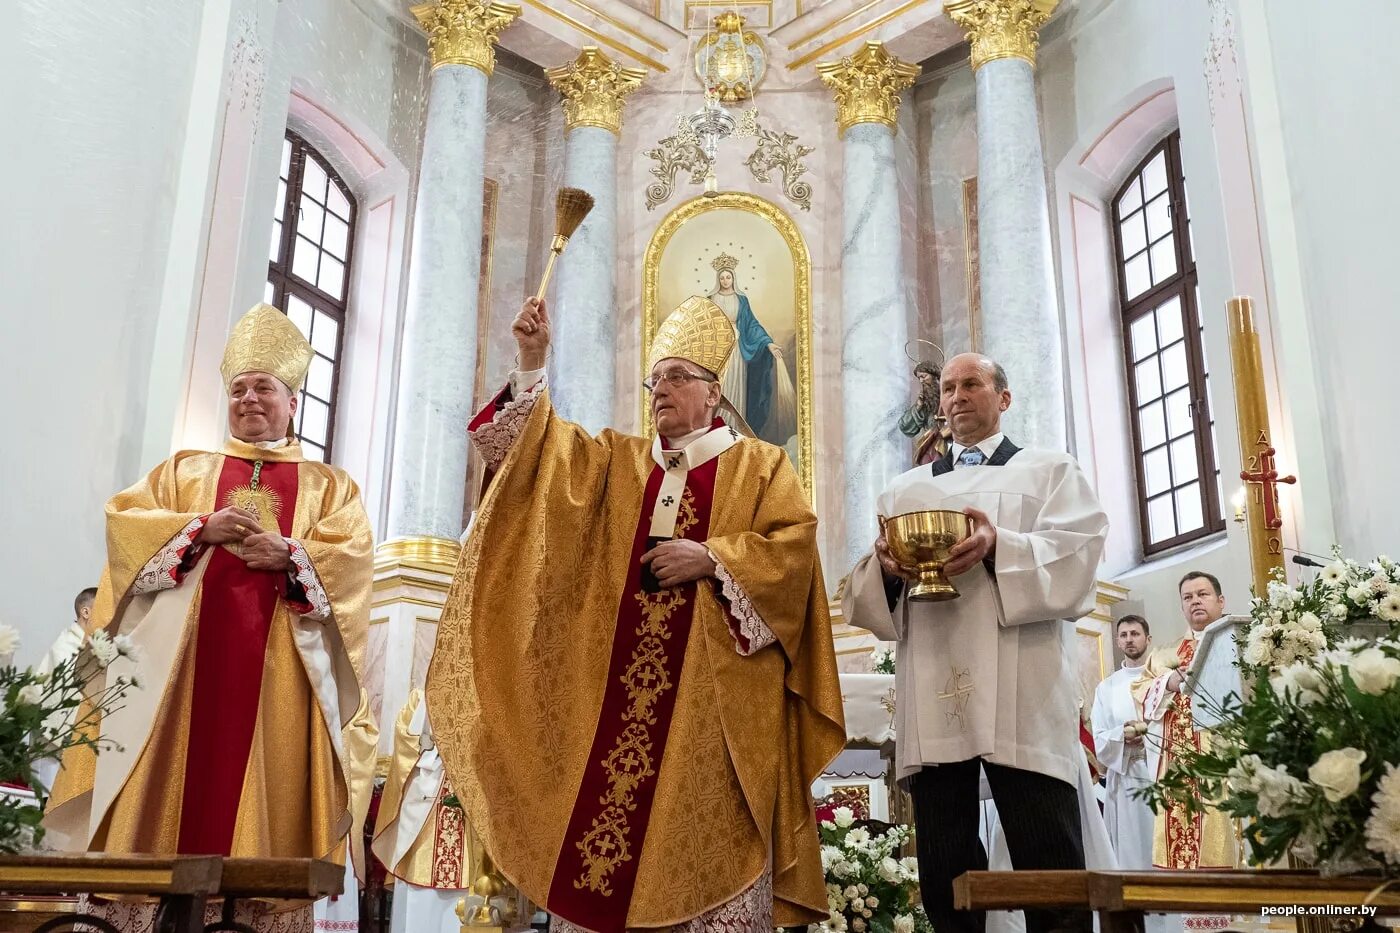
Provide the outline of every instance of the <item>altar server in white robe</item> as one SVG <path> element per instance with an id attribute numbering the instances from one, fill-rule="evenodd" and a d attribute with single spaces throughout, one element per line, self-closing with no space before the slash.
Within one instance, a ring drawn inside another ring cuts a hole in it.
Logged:
<path id="1" fill-rule="evenodd" d="M 1104 817 L 1120 867 L 1126 870 L 1146 870 L 1152 867 L 1154 814 L 1146 802 L 1134 794 L 1153 781 L 1148 746 L 1144 739 L 1147 729 L 1141 709 L 1133 695 L 1132 686 L 1141 676 L 1151 643 L 1150 628 L 1146 619 L 1139 615 L 1125 615 L 1115 623 L 1115 641 L 1124 658 L 1121 667 L 1098 685 L 1091 714 L 1096 755 L 1106 768 Z"/>
<path id="2" fill-rule="evenodd" d="M 962 596 L 944 603 L 906 600 L 907 571 L 892 559 L 882 537 L 852 571 L 843 604 L 847 620 L 897 644 L 897 769 L 914 798 L 923 904 L 939 933 L 981 933 L 985 916 L 953 910 L 952 880 L 962 872 L 986 868 L 986 854 L 978 839 L 978 776 L 985 771 L 1016 869 L 1083 869 L 1085 860 L 1077 781 L 1084 757 L 1077 742 L 1078 716 L 1072 621 L 1093 609 L 1096 578 L 1108 522 L 1082 471 L 1071 457 L 1059 451 L 1021 449 L 1001 433 L 1000 420 L 1012 401 L 1004 369 L 983 355 L 962 354 L 947 363 L 940 384 L 941 407 L 952 428 L 954 445 L 947 456 L 901 475 L 879 496 L 878 511 L 884 517 L 931 509 L 963 510 L 973 521 L 973 534 L 955 547 L 945 570 Z M 1029 932 L 1091 928 L 1088 911 L 1026 911 Z"/>

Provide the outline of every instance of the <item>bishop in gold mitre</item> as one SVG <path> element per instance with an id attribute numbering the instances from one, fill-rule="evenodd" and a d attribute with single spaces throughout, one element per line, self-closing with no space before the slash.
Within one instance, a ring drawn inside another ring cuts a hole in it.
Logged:
<path id="1" fill-rule="evenodd" d="M 530 298 L 512 324 L 521 357 L 507 387 L 470 423 L 471 436 L 492 471 L 444 610 L 427 684 L 428 714 L 453 787 L 492 861 L 524 894 L 553 914 L 554 930 L 611 933 L 632 929 L 757 931 L 818 921 L 829 916 L 809 785 L 845 744 L 845 733 L 827 600 L 817 553 L 815 518 L 784 450 L 744 435 L 716 414 L 728 410 L 717 378 L 734 347 L 734 328 L 713 301 L 691 297 L 662 324 L 651 349 L 647 385 L 657 437 L 646 439 L 607 430 L 595 437 L 555 415 L 544 375 L 551 323 L 544 303 Z"/>
<path id="2" fill-rule="evenodd" d="M 98 755 L 77 746 L 66 754 L 45 818 L 46 840 L 59 848 L 117 853 L 212 854 L 240 857 L 318 857 L 344 861 L 347 833 L 357 842 L 368 806 L 375 739 L 362 688 L 372 570 L 372 533 L 355 484 L 341 469 L 305 459 L 290 426 L 313 351 L 297 327 L 278 309 L 261 304 L 239 319 L 222 358 L 230 437 L 220 451 L 180 450 L 106 505 L 107 560 L 90 626 L 131 638 L 139 648 L 134 669 L 124 657 L 107 668 L 108 678 L 135 672 L 143 685 L 98 724 L 102 737 L 116 746 Z M 251 909 L 258 929 L 310 929 L 310 908 L 300 905 L 303 925 L 261 906 Z M 107 917 L 123 929 L 140 929 L 146 904 L 106 904 Z"/>

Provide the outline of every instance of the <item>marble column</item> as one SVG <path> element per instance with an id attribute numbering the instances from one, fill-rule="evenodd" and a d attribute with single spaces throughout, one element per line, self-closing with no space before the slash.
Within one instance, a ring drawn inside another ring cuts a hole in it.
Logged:
<path id="1" fill-rule="evenodd" d="M 1060 0 L 953 0 L 945 8 L 952 20 L 967 31 L 977 88 L 979 273 L 982 301 L 982 352 L 1006 367 L 1014 402 L 1002 420 L 1006 432 L 1022 445 L 1064 450 L 1067 444 L 1063 337 L 1052 260 L 1048 196 L 1034 73 L 1037 33 Z"/>
<path id="2" fill-rule="evenodd" d="M 640 69 L 624 68 L 594 47 L 585 47 L 573 63 L 545 71 L 550 82 L 560 92 L 566 120 L 564 185 L 584 189 L 594 197 L 594 207 L 571 239 L 560 261 L 552 296 L 552 357 L 550 361 L 551 399 L 562 415 L 594 433 L 614 424 L 617 358 L 617 152 L 624 98 L 637 89 L 646 73 Z"/>
<path id="3" fill-rule="evenodd" d="M 896 427 L 911 398 L 910 374 L 903 348 L 910 336 L 911 316 L 903 280 L 900 212 L 895 164 L 894 137 L 901 93 L 912 85 L 919 67 L 895 59 L 880 42 L 870 41 L 850 57 L 816 66 L 822 81 L 835 92 L 838 127 L 843 142 L 842 341 L 843 450 L 845 475 L 845 531 L 839 573 L 843 576 L 870 547 L 877 534 L 876 499 L 887 483 L 910 466 L 910 442 Z"/>
<path id="4" fill-rule="evenodd" d="M 381 723 L 393 724 L 412 687 L 423 685 L 438 620 L 460 551 L 468 443 L 466 428 L 476 403 L 471 394 L 475 375 L 480 246 L 482 233 L 487 80 L 493 69 L 496 37 L 520 14 L 520 7 L 477 0 L 440 0 L 411 8 L 428 35 L 432 68 L 417 195 L 394 428 L 387 536 L 377 549 L 366 666 L 371 706 Z M 381 730 L 381 755 L 392 752 L 393 729 Z"/>
<path id="5" fill-rule="evenodd" d="M 411 8 L 429 37 L 432 71 L 412 235 L 412 247 L 394 429 L 387 535 L 389 539 L 432 539 L 451 552 L 462 529 L 468 442 L 465 427 L 472 415 L 480 265 L 473 258 L 479 253 L 482 231 L 487 79 L 494 67 L 494 47 L 499 33 L 521 13 L 518 6 L 475 0 L 441 0 Z"/>

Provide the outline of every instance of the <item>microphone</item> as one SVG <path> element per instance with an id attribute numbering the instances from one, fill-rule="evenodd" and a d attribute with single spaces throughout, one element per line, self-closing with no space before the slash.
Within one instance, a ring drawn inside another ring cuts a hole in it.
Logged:
<path id="1" fill-rule="evenodd" d="M 1322 569 L 1325 565 L 1302 554 L 1296 554 L 1290 559 L 1296 565 Z"/>

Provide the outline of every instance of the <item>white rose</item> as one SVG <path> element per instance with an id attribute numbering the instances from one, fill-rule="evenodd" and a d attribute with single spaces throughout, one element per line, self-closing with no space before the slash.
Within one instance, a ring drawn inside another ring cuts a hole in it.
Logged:
<path id="1" fill-rule="evenodd" d="M 900 880 L 901 872 L 900 864 L 893 857 L 885 857 L 881 862 L 879 868 L 879 873 L 883 880 L 892 883 L 896 883 Z"/>
<path id="2" fill-rule="evenodd" d="M 43 696 L 43 688 L 41 684 L 29 684 L 19 689 L 17 693 L 17 699 L 19 703 L 38 706 L 41 701 Z"/>
<path id="3" fill-rule="evenodd" d="M 868 895 L 869 891 L 868 886 L 862 883 L 857 885 L 858 893 L 862 896 Z"/>
<path id="4" fill-rule="evenodd" d="M 865 907 L 872 910 L 879 908 L 879 899 L 873 895 L 865 898 Z"/>
<path id="5" fill-rule="evenodd" d="M 1334 803 L 1338 802 L 1354 793 L 1360 784 L 1360 767 L 1366 756 L 1366 752 L 1349 747 L 1325 752 L 1308 770 L 1309 781 L 1322 790 L 1327 800 Z"/>
<path id="6" fill-rule="evenodd" d="M 1378 594 L 1387 592 L 1391 582 L 1385 574 L 1381 573 L 1377 573 L 1367 581 L 1367 585 L 1372 593 Z"/>
<path id="7" fill-rule="evenodd" d="M 867 907 L 861 912 L 863 916 L 868 919 L 873 916 L 872 910 Z"/>
<path id="8" fill-rule="evenodd" d="M 840 850 L 833 846 L 827 845 L 823 845 L 820 850 L 822 866 L 824 873 L 830 870 L 833 865 L 842 859 Z"/>
<path id="9" fill-rule="evenodd" d="M 1334 619 L 1345 619 L 1349 615 L 1349 611 L 1345 604 L 1338 602 L 1331 605 L 1330 613 Z"/>
<path id="10" fill-rule="evenodd" d="M 913 933 L 915 926 L 915 922 L 913 916 L 908 914 L 901 914 L 894 917 L 893 926 L 894 933 Z"/>
<path id="11" fill-rule="evenodd" d="M 1297 624 L 1306 631 L 1313 632 L 1320 631 L 1322 627 L 1320 618 L 1311 612 L 1305 612 L 1297 619 Z"/>
<path id="12" fill-rule="evenodd" d="M 13 654 L 19 648 L 21 641 L 18 631 L 14 628 L 0 622 L 0 658 L 5 658 Z"/>
<path id="13" fill-rule="evenodd" d="M 1379 695 L 1385 693 L 1400 677 L 1400 660 L 1391 657 L 1380 649 L 1373 647 L 1359 651 L 1348 667 L 1353 682 L 1360 691 L 1369 695 Z"/>
<path id="14" fill-rule="evenodd" d="M 1365 603 L 1369 597 L 1369 592 L 1366 588 L 1359 586 L 1351 586 L 1346 591 L 1346 595 L 1349 600 L 1354 603 Z"/>
<path id="15" fill-rule="evenodd" d="M 852 900 L 859 896 L 859 890 L 853 885 L 846 888 L 843 893 L 848 900 Z"/>
<path id="16" fill-rule="evenodd" d="M 844 879 L 852 876 L 855 872 L 855 867 L 848 861 L 843 859 L 833 864 L 830 871 L 833 876 Z M 848 893 L 847 897 L 856 896 Z"/>
<path id="17" fill-rule="evenodd" d="M 1322 699 L 1321 689 L 1322 683 L 1319 673 L 1305 662 L 1289 663 L 1269 680 L 1275 692 L 1282 696 L 1293 696 L 1301 705 L 1310 705 Z"/>
<path id="18" fill-rule="evenodd" d="M 833 817 L 836 827 L 844 829 L 851 827 L 854 822 L 854 818 L 853 811 L 847 807 L 839 807 L 834 810 Z"/>
<path id="19" fill-rule="evenodd" d="M 851 929 L 857 933 L 862 933 L 866 928 L 866 924 L 864 918 L 858 917 L 851 922 Z"/>
<path id="20" fill-rule="evenodd" d="M 858 912 L 862 912 L 865 907 L 865 900 L 861 897 L 856 897 L 849 902 L 849 905 L 852 910 Z"/>
<path id="21" fill-rule="evenodd" d="M 821 823 L 821 827 L 829 831 L 833 831 L 837 828 L 834 822 L 827 820 L 822 820 Z"/>
<path id="22" fill-rule="evenodd" d="M 1277 817 L 1285 815 L 1288 810 L 1295 806 L 1305 803 L 1308 795 L 1305 784 L 1282 768 L 1271 768 L 1262 766 L 1257 769 L 1255 777 L 1260 815 L 1267 817 Z"/>

